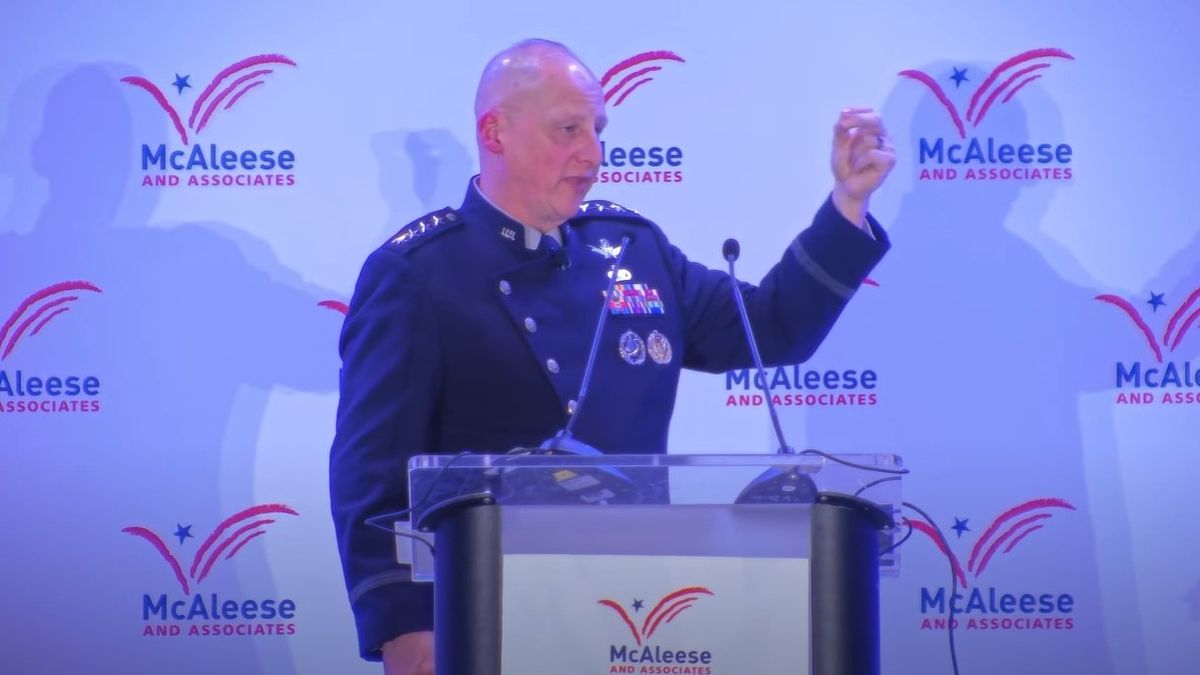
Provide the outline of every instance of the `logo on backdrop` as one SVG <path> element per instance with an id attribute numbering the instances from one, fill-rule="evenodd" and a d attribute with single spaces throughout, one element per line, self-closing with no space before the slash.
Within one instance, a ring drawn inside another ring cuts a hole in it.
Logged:
<path id="1" fill-rule="evenodd" d="M 654 604 L 641 618 L 639 624 L 638 617 L 646 607 L 645 599 L 634 599 L 628 609 L 617 601 L 610 599 L 601 599 L 597 603 L 611 609 L 629 631 L 634 644 L 609 644 L 609 673 L 657 672 L 686 673 L 690 675 L 712 675 L 713 656 L 710 650 L 685 649 L 659 644 L 648 644 L 657 630 L 671 622 L 705 597 L 715 595 L 710 589 L 700 586 L 688 586 L 669 592 Z"/>
<path id="2" fill-rule="evenodd" d="M 724 399 L 726 407 L 757 407 L 766 405 L 766 396 L 770 395 L 775 407 L 847 407 L 876 406 L 879 400 L 879 373 L 873 368 L 819 369 L 805 363 L 764 369 L 762 376 L 754 369 L 733 370 L 725 372 Z M 879 287 L 879 283 L 869 278 L 863 281 L 864 286 Z"/>
<path id="3" fill-rule="evenodd" d="M 143 593 L 141 604 L 142 635 L 150 637 L 203 636 L 258 636 L 295 634 L 296 603 L 290 598 L 233 597 L 217 592 L 196 592 L 214 570 L 243 551 L 247 545 L 265 534 L 281 516 L 298 516 L 293 508 L 280 504 L 264 504 L 245 509 L 223 520 L 197 545 L 198 535 L 192 533 L 193 525 L 177 524 L 172 536 L 179 540 L 174 547 L 168 545 L 167 540 L 146 526 L 128 526 L 121 531 L 146 541 L 163 561 L 177 584 L 179 593 Z M 186 552 L 194 547 L 190 563 L 185 570 Z"/>
<path id="4" fill-rule="evenodd" d="M 898 75 L 924 85 L 947 113 L 947 125 L 955 132 L 952 136 L 940 135 L 920 136 L 918 149 L 919 179 L 934 181 L 1062 181 L 1072 179 L 1072 146 L 1063 142 L 1019 142 L 975 132 L 995 108 L 1009 103 L 1027 86 L 1043 77 L 1052 66 L 1063 61 L 1073 61 L 1074 57 L 1061 49 L 1044 48 L 1030 50 L 1009 58 L 988 73 L 978 72 L 969 67 L 952 67 L 952 73 L 929 74 L 918 70 L 903 70 Z"/>
<path id="5" fill-rule="evenodd" d="M 684 153 L 680 147 L 663 143 L 653 143 L 634 145 L 616 145 L 602 139 L 602 165 L 598 177 L 598 183 L 677 183 L 683 180 Z M 607 70 L 600 79 L 606 104 L 615 111 L 629 104 L 630 97 L 650 83 L 659 75 L 686 61 L 674 52 L 658 50 L 639 53 L 623 60 Z"/>
<path id="6" fill-rule="evenodd" d="M 949 585 L 920 588 L 921 629 L 926 630 L 945 630 L 951 607 L 954 614 L 954 628 L 980 631 L 1069 630 L 1074 628 L 1075 599 L 1072 594 L 1055 590 L 1001 588 L 981 584 L 980 578 L 994 565 L 999 565 L 1029 537 L 1038 535 L 1056 515 L 1076 510 L 1073 505 L 1060 498 L 1041 498 L 1027 501 L 1008 509 L 982 527 L 982 532 L 971 546 L 965 569 L 959 556 L 943 542 L 932 525 L 924 520 L 905 519 L 905 523 L 930 540 L 948 560 L 957 584 L 957 590 L 952 594 Z M 944 534 L 949 541 L 961 541 L 966 533 L 975 531 L 969 518 L 954 518 L 954 525 Z"/>
<path id="7" fill-rule="evenodd" d="M 1151 293 L 1145 304 L 1150 305 L 1151 321 L 1147 319 L 1133 302 L 1112 294 L 1097 295 L 1096 300 L 1114 308 L 1129 320 L 1129 325 L 1143 338 L 1146 349 L 1143 360 L 1118 361 L 1115 365 L 1116 404 L 1163 404 L 1168 405 L 1200 403 L 1200 363 L 1171 357 L 1200 319 L 1200 288 L 1196 288 L 1173 312 L 1165 293 Z M 1165 325 L 1160 334 L 1156 334 L 1149 324 L 1162 308 Z"/>
<path id="8" fill-rule="evenodd" d="M 98 412 L 100 408 L 101 381 L 97 375 L 82 373 L 46 373 L 9 367 L 21 348 L 36 340 L 46 331 L 52 331 L 70 321 L 62 317 L 81 302 L 86 302 L 95 294 L 103 293 L 100 288 L 89 281 L 61 281 L 41 289 L 23 299 L 0 327 L 0 414 L 15 413 L 59 413 Z"/>
<path id="9" fill-rule="evenodd" d="M 842 407 L 875 406 L 878 402 L 878 372 L 872 369 L 813 369 L 804 363 L 765 369 L 762 375 L 751 369 L 727 371 L 725 375 L 725 406 L 730 407 L 753 407 L 766 405 L 765 397 L 769 395 L 776 407 Z"/>
<path id="10" fill-rule="evenodd" d="M 344 316 L 348 314 L 349 308 L 348 304 L 342 301 L 334 300 L 325 300 L 316 303 L 321 307 L 334 311 Z"/>
<path id="11" fill-rule="evenodd" d="M 120 81 L 147 93 L 169 119 L 179 142 L 177 147 L 162 143 L 155 146 L 144 144 L 140 145 L 141 185 L 151 187 L 204 186 L 247 187 L 294 186 L 295 153 L 287 148 L 227 148 L 217 144 L 196 142 L 215 119 L 224 115 L 267 82 L 278 69 L 296 67 L 296 62 L 280 54 L 262 54 L 245 58 L 224 68 L 203 87 L 190 83 L 191 75 L 176 74 L 172 83 L 165 90 L 142 76 L 126 76 Z"/>

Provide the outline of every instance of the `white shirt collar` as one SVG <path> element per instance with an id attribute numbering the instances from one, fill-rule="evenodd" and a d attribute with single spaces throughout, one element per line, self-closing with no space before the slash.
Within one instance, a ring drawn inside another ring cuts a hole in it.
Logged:
<path id="1" fill-rule="evenodd" d="M 540 243 L 543 234 L 537 229 L 524 224 L 503 209 L 490 199 L 479 186 L 478 177 L 473 178 L 473 184 L 476 190 L 489 205 L 515 222 L 520 223 L 524 229 L 525 235 L 524 241 L 526 249 L 531 250 L 536 250 Z M 560 245 L 563 241 L 560 227 L 556 227 L 547 234 Z"/>

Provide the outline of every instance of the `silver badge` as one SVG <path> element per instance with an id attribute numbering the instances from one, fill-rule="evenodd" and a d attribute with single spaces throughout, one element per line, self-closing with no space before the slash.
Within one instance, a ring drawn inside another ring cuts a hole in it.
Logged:
<path id="1" fill-rule="evenodd" d="M 669 363 L 673 357 L 673 353 L 671 345 L 667 337 L 656 329 L 647 336 L 647 351 L 650 357 L 655 363 L 664 365 Z"/>
<path id="2" fill-rule="evenodd" d="M 600 239 L 599 246 L 589 245 L 589 248 L 594 252 L 601 255 L 605 258 L 614 260 L 620 255 L 622 248 L 620 245 L 614 246 L 606 239 Z"/>
<path id="3" fill-rule="evenodd" d="M 511 241 L 515 241 L 516 235 L 516 231 L 511 228 L 506 227 L 501 230 L 501 236 Z"/>
<path id="4" fill-rule="evenodd" d="M 640 336 L 636 333 L 632 331 L 627 331 L 619 337 L 618 349 L 619 353 L 623 360 L 632 365 L 637 366 L 641 365 L 645 362 L 646 354 L 646 345 Z"/>
<path id="5" fill-rule="evenodd" d="M 631 280 L 633 275 L 630 270 L 624 268 L 620 268 L 615 270 L 617 274 L 617 282 L 622 282 Z M 607 277 L 611 279 L 614 273 L 614 269 L 610 269 L 607 273 Z"/>

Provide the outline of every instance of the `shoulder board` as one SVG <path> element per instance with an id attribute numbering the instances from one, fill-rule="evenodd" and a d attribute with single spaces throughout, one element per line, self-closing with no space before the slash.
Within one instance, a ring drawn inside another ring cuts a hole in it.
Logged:
<path id="1" fill-rule="evenodd" d="M 390 248 L 410 248 L 415 245 L 429 240 L 435 235 L 450 229 L 462 223 L 462 218 L 451 208 L 447 207 L 426 215 L 419 219 L 407 225 L 390 238 L 385 245 Z"/>
<path id="2" fill-rule="evenodd" d="M 571 219 L 576 220 L 594 218 L 615 218 L 637 222 L 649 222 L 647 218 L 634 210 L 606 200 L 592 200 L 581 203 L 578 214 Z"/>

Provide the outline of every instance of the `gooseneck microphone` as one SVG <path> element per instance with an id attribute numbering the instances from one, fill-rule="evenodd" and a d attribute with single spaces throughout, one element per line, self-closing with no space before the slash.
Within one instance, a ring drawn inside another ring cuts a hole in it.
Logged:
<path id="1" fill-rule="evenodd" d="M 616 256 L 597 322 L 574 410 L 566 426 L 554 436 L 542 443 L 540 449 L 545 451 L 593 455 L 602 454 L 600 451 L 574 438 L 573 429 L 577 422 L 584 407 L 603 331 L 610 312 L 609 307 L 618 277 L 618 272 L 632 239 L 632 235 L 624 234 L 621 240 L 620 249 Z"/>
<path id="2" fill-rule="evenodd" d="M 794 504 L 813 504 L 817 497 L 817 488 L 812 478 L 799 467 L 794 465 L 770 467 L 744 487 L 736 499 L 735 504 L 789 503 Z M 774 405 L 764 368 L 740 286 L 734 271 L 734 263 L 740 255 L 740 247 L 736 239 L 727 239 L 723 245 L 722 254 L 729 264 L 729 273 L 733 293 L 757 372 L 757 376 L 763 383 L 763 391 L 779 446 L 776 454 L 795 454 L 794 450 L 787 444 Z"/>
<path id="3" fill-rule="evenodd" d="M 763 390 L 770 416 L 779 445 L 777 454 L 794 454 L 795 450 L 786 443 L 783 431 L 771 395 L 762 360 L 753 331 L 739 283 L 736 276 L 734 263 L 740 255 L 740 246 L 736 239 L 730 238 L 725 241 L 722 248 L 722 255 L 729 265 L 729 275 L 732 286 L 732 291 L 739 313 L 757 372 L 757 376 L 763 383 Z"/>

